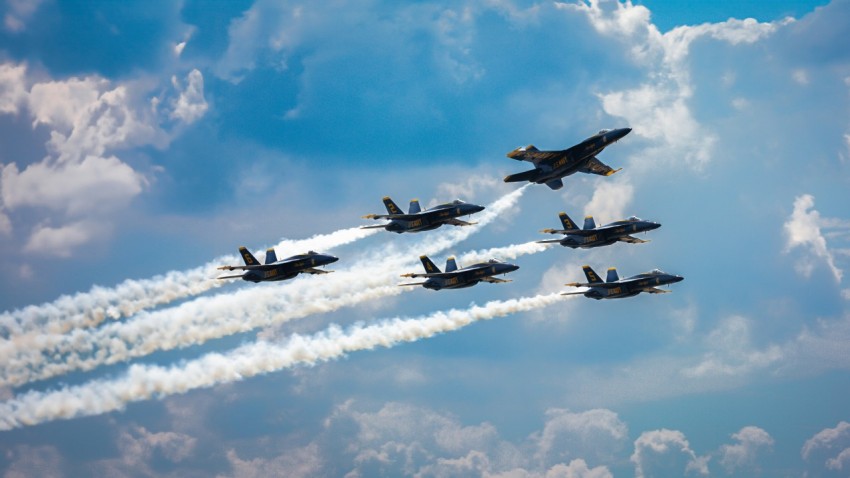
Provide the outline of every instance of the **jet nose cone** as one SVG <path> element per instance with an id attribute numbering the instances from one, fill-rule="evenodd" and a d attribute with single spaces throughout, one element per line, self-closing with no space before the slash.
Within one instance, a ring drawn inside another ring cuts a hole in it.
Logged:
<path id="1" fill-rule="evenodd" d="M 656 222 L 651 222 L 649 225 L 649 230 L 653 230 L 658 228 L 661 227 L 661 224 Z"/>
<path id="2" fill-rule="evenodd" d="M 673 278 L 672 282 L 675 283 L 681 282 L 685 278 L 682 276 L 675 275 L 677 276 L 673 276 Z"/>
<path id="3" fill-rule="evenodd" d="M 486 208 L 483 206 L 475 205 L 472 209 L 474 214 L 475 213 L 480 212 L 484 210 Z"/>
<path id="4" fill-rule="evenodd" d="M 507 264 L 507 270 L 508 272 L 512 272 L 518 270 L 519 268 L 519 266 L 512 264 Z"/>
<path id="5" fill-rule="evenodd" d="M 330 255 L 326 255 L 326 259 L 327 263 L 333 263 L 338 261 L 339 259 L 340 258 Z"/>

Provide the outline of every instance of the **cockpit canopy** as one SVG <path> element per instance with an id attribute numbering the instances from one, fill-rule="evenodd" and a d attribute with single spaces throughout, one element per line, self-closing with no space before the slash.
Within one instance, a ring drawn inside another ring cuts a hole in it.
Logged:
<path id="1" fill-rule="evenodd" d="M 502 262 L 495 259 L 490 259 L 488 262 L 488 263 L 493 264 L 499 264 Z"/>
<path id="2" fill-rule="evenodd" d="M 628 219 L 628 221 L 633 222 L 641 221 L 641 219 L 639 217 L 635 216 L 630 216 Z"/>
<path id="3" fill-rule="evenodd" d="M 457 205 L 464 204 L 464 202 L 459 199 L 454 199 L 456 200 L 452 201 L 452 204 Z"/>
<path id="4" fill-rule="evenodd" d="M 655 275 L 659 275 L 666 274 L 661 270 L 656 268 L 651 271 L 650 274 Z"/>
<path id="5" fill-rule="evenodd" d="M 318 253 L 314 251 L 310 250 L 311 251 L 308 251 L 307 255 L 318 255 Z"/>
<path id="6" fill-rule="evenodd" d="M 605 134 L 613 130 L 609 129 L 603 129 L 598 132 L 599 135 Z"/>

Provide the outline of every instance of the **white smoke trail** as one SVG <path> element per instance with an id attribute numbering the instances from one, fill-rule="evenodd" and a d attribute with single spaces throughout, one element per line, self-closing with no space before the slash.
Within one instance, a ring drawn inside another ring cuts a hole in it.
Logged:
<path id="1" fill-rule="evenodd" d="M 169 303 L 175 300 L 197 295 L 220 286 L 224 282 L 209 280 L 217 266 L 241 261 L 241 257 L 228 255 L 216 259 L 202 266 L 182 271 L 173 271 L 147 279 L 129 279 L 111 288 L 96 286 L 89 291 L 61 297 L 53 302 L 31 306 L 0 314 L 0 335 L 10 338 L 31 332 L 61 334 L 74 329 L 95 327 L 107 319 L 117 319 L 130 316 L 142 310 Z M 358 228 L 348 228 L 331 233 L 318 235 L 302 240 L 283 240 L 274 247 L 279 250 L 305 252 L 309 249 L 326 250 L 350 243 L 373 234 L 377 230 L 365 230 Z"/>
<path id="2" fill-rule="evenodd" d="M 141 313 L 127 321 L 112 323 L 94 330 L 78 329 L 66 334 L 45 334 L 17 337 L 6 343 L 0 342 L 0 384 L 16 386 L 36 380 L 45 379 L 75 370 L 90 370 L 100 365 L 117 363 L 159 351 L 200 344 L 208 340 L 277 324 L 317 313 L 332 311 L 364 301 L 401 293 L 405 290 L 396 286 L 399 271 L 409 267 L 418 255 L 436 253 L 454 245 L 475 232 L 474 228 L 458 228 L 425 238 L 407 251 L 397 253 L 392 245 L 361 259 L 348 270 L 339 270 L 332 275 L 300 279 L 286 285 L 257 286 L 232 293 L 200 298 L 169 309 Z M 484 226 L 517 202 L 524 189 L 519 189 L 495 201 L 480 218 L 479 227 Z"/>
<path id="3" fill-rule="evenodd" d="M 293 335 L 279 342 L 257 342 L 241 346 L 225 354 L 211 353 L 179 365 L 167 367 L 144 365 L 132 365 L 123 377 L 114 380 L 100 379 L 80 385 L 47 392 L 31 391 L 0 404 L 0 430 L 7 430 L 54 420 L 94 415 L 122 409 L 127 403 L 179 394 L 200 388 L 206 388 L 292 367 L 300 364 L 313 365 L 338 358 L 348 353 L 380 347 L 390 348 L 401 343 L 412 342 L 459 329 L 474 322 L 544 307 L 565 299 L 559 293 L 492 302 L 462 310 L 452 309 L 417 318 L 398 318 L 381 321 L 373 325 L 356 324 L 347 330 L 332 326 L 320 333 L 310 336 Z"/>

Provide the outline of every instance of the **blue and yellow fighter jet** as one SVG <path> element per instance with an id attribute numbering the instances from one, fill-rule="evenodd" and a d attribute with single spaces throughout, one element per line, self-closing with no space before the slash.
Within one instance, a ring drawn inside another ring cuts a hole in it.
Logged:
<path id="1" fill-rule="evenodd" d="M 563 246 L 573 248 L 591 248 L 608 245 L 618 242 L 634 243 L 636 244 L 650 242 L 632 236 L 631 234 L 650 231 L 658 228 L 662 225 L 655 222 L 642 220 L 634 216 L 627 219 L 618 221 L 605 225 L 597 227 L 592 216 L 585 217 L 583 228 L 579 229 L 575 223 L 565 212 L 561 212 L 559 216 L 564 229 L 547 229 L 541 230 L 542 233 L 557 234 L 562 234 L 566 236 L 560 239 L 544 240 L 536 241 L 540 243 L 559 243 Z"/>
<path id="2" fill-rule="evenodd" d="M 590 266 L 584 265 L 583 270 L 588 282 L 584 283 L 569 283 L 565 286 L 590 288 L 584 291 L 562 293 L 562 295 L 581 295 L 598 300 L 631 297 L 643 292 L 655 294 L 671 292 L 668 290 L 658 289 L 657 286 L 670 284 L 682 281 L 684 277 L 666 273 L 657 269 L 620 280 L 615 268 L 608 269 L 606 279 L 604 283 Z"/>
<path id="3" fill-rule="evenodd" d="M 608 146 L 616 142 L 630 132 L 632 128 L 620 128 L 611 130 L 602 130 L 578 144 L 565 150 L 555 151 L 542 151 L 531 145 L 515 149 L 506 155 L 510 158 L 522 161 L 528 161 L 534 164 L 535 169 L 511 175 L 504 178 L 504 182 L 514 182 L 527 181 L 539 184 L 545 184 L 553 190 L 560 189 L 563 185 L 562 178 L 578 172 L 609 176 L 620 170 L 615 170 L 599 161 L 596 156 Z"/>
<path id="4" fill-rule="evenodd" d="M 435 229 L 444 224 L 459 226 L 467 226 L 475 224 L 474 222 L 465 222 L 456 218 L 469 215 L 485 210 L 483 206 L 467 203 L 460 200 L 455 200 L 449 203 L 441 204 L 423 211 L 416 199 L 410 201 L 408 214 L 404 214 L 388 195 L 382 199 L 388 214 L 370 214 L 362 217 L 366 219 L 389 219 L 390 222 L 382 225 L 362 226 L 363 229 L 383 228 L 389 231 L 398 233 L 426 231 Z"/>
<path id="5" fill-rule="evenodd" d="M 254 283 L 266 281 L 279 281 L 293 278 L 300 273 L 313 274 L 325 274 L 333 271 L 322 270 L 316 268 L 338 261 L 337 257 L 312 251 L 306 253 L 293 256 L 278 261 L 273 247 L 266 250 L 265 264 L 260 264 L 254 256 L 250 253 L 246 247 L 240 247 L 239 252 L 245 262 L 245 266 L 233 266 L 229 265 L 218 267 L 219 270 L 242 270 L 247 271 L 242 274 L 218 277 L 218 279 L 240 278 Z"/>
<path id="6" fill-rule="evenodd" d="M 446 272 L 441 272 L 437 267 L 427 256 L 423 255 L 420 259 L 426 271 L 424 274 L 410 273 L 400 276 L 412 278 L 424 277 L 428 279 L 423 282 L 399 284 L 399 286 L 412 286 L 421 285 L 428 289 L 436 290 L 465 288 L 473 286 L 480 282 L 499 283 L 510 282 L 509 280 L 499 279 L 492 276 L 508 273 L 517 270 L 518 266 L 492 259 L 487 262 L 475 264 L 464 268 L 458 268 L 454 257 L 449 257 L 446 262 Z"/>

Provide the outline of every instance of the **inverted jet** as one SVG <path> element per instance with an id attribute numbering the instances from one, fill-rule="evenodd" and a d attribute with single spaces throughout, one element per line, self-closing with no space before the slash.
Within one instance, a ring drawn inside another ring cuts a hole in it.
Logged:
<path id="1" fill-rule="evenodd" d="M 401 286 L 412 286 L 421 285 L 428 289 L 436 290 L 465 288 L 473 286 L 480 282 L 499 283 L 511 282 L 508 280 L 500 279 L 493 276 L 509 273 L 520 268 L 515 265 L 498 261 L 494 259 L 459 269 L 454 257 L 447 258 L 445 272 L 441 272 L 437 266 L 424 254 L 420 259 L 427 273 L 422 274 L 416 273 L 407 273 L 401 277 L 418 278 L 422 277 L 427 278 L 424 282 L 399 284 Z"/>
<path id="2" fill-rule="evenodd" d="M 306 253 L 293 256 L 278 261 L 274 249 L 270 248 L 266 251 L 265 264 L 260 264 L 254 256 L 250 253 L 246 247 L 240 247 L 239 252 L 245 262 L 245 266 L 233 266 L 229 265 L 218 267 L 219 270 L 244 270 L 243 274 L 217 277 L 221 279 L 240 278 L 254 283 L 266 281 L 279 281 L 293 278 L 300 273 L 311 274 L 324 274 L 333 272 L 316 268 L 338 261 L 337 257 L 312 251 Z"/>
<path id="3" fill-rule="evenodd" d="M 564 238 L 536 241 L 540 243 L 559 243 L 563 246 L 573 248 L 593 248 L 612 244 L 616 242 L 637 243 L 649 242 L 630 235 L 636 233 L 645 232 L 656 229 L 662 225 L 655 222 L 642 220 L 634 216 L 624 220 L 617 221 L 597 227 L 592 216 L 585 216 L 583 228 L 579 229 L 575 223 L 565 212 L 561 212 L 559 216 L 564 229 L 543 229 L 541 233 L 558 234 L 563 234 Z"/>
<path id="4" fill-rule="evenodd" d="M 387 219 L 391 221 L 382 225 L 364 226 L 360 228 L 368 229 L 382 228 L 397 233 L 426 231 L 435 229 L 444 224 L 448 224 L 456 226 L 468 226 L 476 223 L 468 222 L 458 219 L 458 217 L 470 215 L 485 210 L 483 206 L 467 203 L 458 199 L 449 203 L 441 204 L 425 210 L 421 209 L 419 202 L 415 199 L 410 201 L 408 214 L 404 214 L 388 195 L 382 199 L 388 214 L 370 214 L 362 217 L 366 219 Z"/>
<path id="5" fill-rule="evenodd" d="M 657 288 L 661 286 L 679 282 L 685 279 L 681 276 L 666 273 L 657 269 L 620 280 L 616 268 L 608 268 L 606 282 L 603 282 L 590 266 L 584 265 L 583 270 L 588 282 L 584 283 L 569 283 L 565 286 L 578 287 L 585 287 L 589 290 L 563 293 L 561 295 L 581 295 L 598 300 L 631 297 L 643 292 L 654 294 L 667 293 L 671 291 Z"/>
<path id="6" fill-rule="evenodd" d="M 610 130 L 602 130 L 578 144 L 565 150 L 555 151 L 542 151 L 531 145 L 513 150 L 506 156 L 512 159 L 531 162 L 536 167 L 532 170 L 510 175 L 504 178 L 504 182 L 516 182 L 527 181 L 539 184 L 545 184 L 553 190 L 560 189 L 563 185 L 562 178 L 578 172 L 608 176 L 612 175 L 621 169 L 613 169 L 597 159 L 596 155 L 632 131 L 630 127 Z"/>

